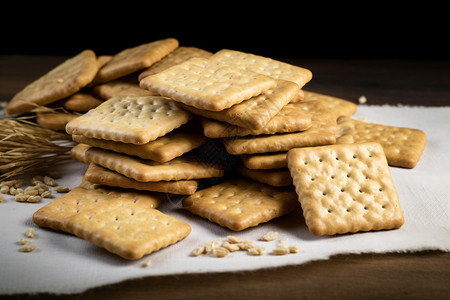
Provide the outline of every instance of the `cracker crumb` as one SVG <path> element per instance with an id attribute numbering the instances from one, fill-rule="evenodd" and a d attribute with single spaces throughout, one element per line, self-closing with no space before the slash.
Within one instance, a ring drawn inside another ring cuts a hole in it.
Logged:
<path id="1" fill-rule="evenodd" d="M 256 248 L 252 248 L 248 249 L 248 251 L 251 255 L 260 256 L 264 254 L 266 250 L 266 248 L 264 247 L 254 247 Z"/>
<path id="2" fill-rule="evenodd" d="M 151 266 L 151 262 L 148 258 L 148 260 L 144 261 L 141 265 L 142 268 L 147 268 Z"/>
<path id="3" fill-rule="evenodd" d="M 28 228 L 26 231 L 26 236 L 29 238 L 33 238 L 35 236 L 35 232 L 34 228 Z"/>
<path id="4" fill-rule="evenodd" d="M 22 252 L 30 252 L 34 251 L 37 247 L 38 246 L 34 244 L 30 244 L 28 243 L 24 245 L 20 248 L 21 253 Z"/>
<path id="5" fill-rule="evenodd" d="M 289 248 L 285 247 L 280 247 L 280 246 L 278 247 L 273 249 L 272 252 L 273 254 L 278 255 L 285 255 L 289 253 L 290 253 L 290 252 Z"/>
<path id="6" fill-rule="evenodd" d="M 66 193 L 70 191 L 70 189 L 68 187 L 64 186 L 55 186 L 53 190 L 58 193 Z"/>
<path id="7" fill-rule="evenodd" d="M 195 256 L 199 256 L 205 253 L 205 248 L 204 246 L 200 246 L 198 247 L 192 251 L 192 255 Z"/>
<path id="8" fill-rule="evenodd" d="M 213 250 L 213 254 L 217 257 L 223 258 L 224 257 L 228 256 L 230 253 L 230 251 L 223 247 L 219 246 L 220 247 L 215 247 Z"/>
<path id="9" fill-rule="evenodd" d="M 21 238 L 19 241 L 20 244 L 23 245 L 27 244 L 29 241 L 27 238 Z"/>
<path id="10" fill-rule="evenodd" d="M 275 232 L 271 231 L 266 233 L 262 236 L 261 236 L 260 240 L 263 241 L 273 241 L 277 239 L 278 237 L 278 232 Z"/>
<path id="11" fill-rule="evenodd" d="M 361 104 L 365 104 L 367 102 L 367 98 L 363 95 L 358 98 L 358 102 Z"/>
<path id="12" fill-rule="evenodd" d="M 301 249 L 299 246 L 289 246 L 288 248 L 290 253 L 299 253 Z"/>

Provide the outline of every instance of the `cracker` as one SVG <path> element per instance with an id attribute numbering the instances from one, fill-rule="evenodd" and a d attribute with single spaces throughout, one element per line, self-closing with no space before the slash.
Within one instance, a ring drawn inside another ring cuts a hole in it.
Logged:
<path id="1" fill-rule="evenodd" d="M 77 115 L 72 113 L 66 112 L 61 112 L 56 111 L 52 112 L 37 112 L 36 115 L 36 122 L 41 126 L 45 128 L 56 130 L 64 130 L 67 123 L 79 116 Z"/>
<path id="2" fill-rule="evenodd" d="M 347 142 L 361 143 L 369 141 L 374 141 L 381 144 L 386 155 L 389 165 L 394 166 L 408 168 L 414 168 L 418 162 L 422 154 L 426 144 L 426 135 L 423 131 L 416 129 L 402 127 L 390 126 L 356 120 L 345 116 L 338 118 L 338 124 L 343 138 L 350 138 Z"/>
<path id="3" fill-rule="evenodd" d="M 146 160 L 93 147 L 86 151 L 86 156 L 89 161 L 96 163 L 104 167 L 141 182 L 158 181 L 185 180 L 207 178 L 216 177 L 220 177 L 224 175 L 224 170 L 206 162 L 200 160 L 190 154 L 186 154 L 182 156 L 165 163 L 160 163 L 150 160 Z"/>
<path id="4" fill-rule="evenodd" d="M 89 164 L 89 160 L 86 157 L 86 151 L 91 147 L 90 145 L 82 144 L 76 144 L 70 151 L 70 155 L 72 159 L 85 163 Z"/>
<path id="5" fill-rule="evenodd" d="M 312 122 L 310 113 L 304 110 L 305 106 L 295 105 L 287 105 L 282 108 L 280 112 L 276 115 L 261 129 L 249 129 L 231 124 L 210 119 L 203 119 L 202 122 L 204 133 L 207 137 L 213 138 L 232 137 L 254 135 L 263 135 L 279 133 L 286 133 L 304 131 L 308 129 L 312 126 Z"/>
<path id="6" fill-rule="evenodd" d="M 169 38 L 143 44 L 130 48 L 125 49 L 115 55 L 101 68 L 99 70 L 94 80 L 95 85 L 96 84 L 107 82 L 130 74 L 146 68 L 150 66 L 164 57 L 177 48 L 179 44 L 177 40 L 173 38 Z"/>
<path id="7" fill-rule="evenodd" d="M 145 144 L 140 145 L 90 138 L 80 135 L 73 135 L 72 138 L 75 142 L 86 144 L 100 148 L 136 156 L 145 159 L 150 159 L 159 162 L 167 162 L 204 144 L 208 139 L 201 133 L 201 126 L 191 121 L 167 134 Z"/>
<path id="8" fill-rule="evenodd" d="M 113 97 L 120 96 L 152 96 L 157 94 L 153 93 L 140 87 L 137 79 L 137 75 L 134 73 L 129 75 L 92 87 L 92 93 L 103 100 L 107 100 Z"/>
<path id="9" fill-rule="evenodd" d="M 262 153 L 287 151 L 293 148 L 301 147 L 314 146 L 333 144 L 336 142 L 336 136 L 337 126 L 335 117 L 325 105 L 319 101 L 311 101 L 305 103 L 301 102 L 293 104 L 287 104 L 301 107 L 311 115 L 312 124 L 310 128 L 302 132 L 286 133 L 269 135 L 227 138 L 222 139 L 228 153 L 233 154 L 243 154 Z"/>
<path id="10" fill-rule="evenodd" d="M 298 93 L 295 97 L 291 99 L 290 103 L 296 103 L 301 101 L 304 100 L 305 96 L 304 91 L 303 89 L 299 89 Z"/>
<path id="11" fill-rule="evenodd" d="M 158 96 L 118 96 L 108 100 L 96 108 L 91 110 L 85 114 L 69 122 L 66 127 L 67 134 L 76 135 L 82 135 L 91 138 L 103 139 L 135 144 L 144 144 L 154 140 L 179 127 L 187 122 L 192 118 L 191 114 L 178 108 L 172 100 Z"/>
<path id="12" fill-rule="evenodd" d="M 372 142 L 359 144 L 344 144 L 315 147 L 300 148 L 289 150 L 287 158 L 288 164 L 308 228 L 313 235 L 326 235 L 343 234 L 352 232 L 400 228 L 404 222 L 403 216 L 398 197 L 382 147 L 377 143 Z"/>
<path id="13" fill-rule="evenodd" d="M 272 187 L 261 183 L 244 178 L 233 178 L 210 187 L 199 191 L 194 194 L 183 199 L 182 203 L 184 208 L 195 214 L 235 231 L 240 231 L 250 227 L 253 227 L 293 211 L 298 205 L 297 195 L 292 189 Z"/>
<path id="14" fill-rule="evenodd" d="M 276 80 L 268 76 L 253 72 L 242 70 L 236 67 L 223 65 L 205 58 L 200 58 L 196 57 L 177 65 L 171 67 L 159 73 L 146 77 L 140 81 L 140 86 L 151 91 L 170 98 L 174 100 L 199 109 L 218 111 L 225 109 L 257 95 L 276 86 Z"/>
<path id="15" fill-rule="evenodd" d="M 69 96 L 77 92 L 82 88 L 86 86 L 92 81 L 98 70 L 98 67 L 95 53 L 91 50 L 85 50 L 60 64 L 41 77 L 29 84 L 16 94 L 7 105 L 5 110 L 7 114 L 17 114 L 29 111 L 39 106 L 46 105 Z"/>
<path id="16" fill-rule="evenodd" d="M 110 204 L 116 201 L 128 203 L 132 203 L 135 206 L 141 206 L 147 209 L 152 207 L 156 208 L 164 200 L 165 194 L 161 193 L 154 193 L 108 187 L 101 187 L 84 180 L 81 184 L 70 191 L 61 197 L 56 199 L 44 206 L 34 213 L 32 219 L 35 224 L 41 227 L 46 227 L 71 233 L 71 230 L 66 225 L 68 219 L 72 216 L 91 209 L 103 204 Z"/>
<path id="17" fill-rule="evenodd" d="M 70 111 L 84 113 L 98 106 L 103 103 L 103 101 L 89 93 L 85 92 L 78 92 L 69 97 L 64 100 L 63 107 L 66 109 Z"/>
<path id="18" fill-rule="evenodd" d="M 217 61 L 223 64 L 236 66 L 242 69 L 260 73 L 274 78 L 291 81 L 297 83 L 300 89 L 301 88 L 312 79 L 312 73 L 310 70 L 266 57 L 238 51 L 226 49 L 224 49 L 215 53 L 210 59 Z"/>
<path id="19" fill-rule="evenodd" d="M 287 168 L 287 162 L 286 158 L 287 152 L 270 152 L 272 153 L 250 154 L 246 154 L 240 155 L 241 158 L 246 167 L 250 169 L 272 169 Z"/>
<path id="20" fill-rule="evenodd" d="M 116 187 L 127 188 L 146 191 L 152 191 L 173 194 L 188 195 L 192 194 L 197 190 L 198 184 L 197 180 L 162 181 L 156 182 L 139 182 L 113 171 L 104 168 L 91 162 L 85 174 L 86 179 L 91 182 L 97 184 Z"/>
<path id="21" fill-rule="evenodd" d="M 298 92 L 298 86 L 294 83 L 288 81 L 278 80 L 275 88 L 271 89 L 222 111 L 211 111 L 198 109 L 187 105 L 182 105 L 183 108 L 197 115 L 229 123 L 252 130 L 265 129 L 273 118 L 279 115 L 283 109 Z M 300 126 L 303 129 L 310 119 L 309 116 L 304 114 L 299 114 L 297 118 L 300 121 L 287 120 L 283 123 L 288 125 L 283 126 L 278 123 L 279 131 L 287 127 L 291 128 Z"/>
<path id="22" fill-rule="evenodd" d="M 292 185 L 292 178 L 289 171 L 287 167 L 285 168 L 267 170 L 261 169 L 250 169 L 246 167 L 243 163 L 239 163 L 233 166 L 233 170 L 238 174 L 244 177 L 263 183 L 276 187 L 287 186 Z"/>
<path id="23" fill-rule="evenodd" d="M 306 102 L 309 101 L 321 101 L 328 106 L 330 110 L 337 118 L 340 116 L 351 116 L 355 113 L 357 109 L 357 105 L 350 101 L 340 98 L 319 93 L 315 92 L 308 91 L 304 91 L 304 98 L 302 101 Z"/>
<path id="24" fill-rule="evenodd" d="M 83 238 L 112 253 L 114 253 L 125 259 L 134 260 L 173 244 L 183 239 L 190 234 L 191 228 L 187 223 L 152 208 L 145 208 L 127 203 L 116 203 L 108 205 L 102 205 L 87 211 L 82 212 L 70 218 L 67 223 L 69 230 L 79 237 Z"/>
<path id="25" fill-rule="evenodd" d="M 151 66 L 147 69 L 141 72 L 138 77 L 139 81 L 148 76 L 161 72 L 170 67 L 181 63 L 191 58 L 196 57 L 200 57 L 209 58 L 212 54 L 211 52 L 198 48 L 194 47 L 190 47 L 180 46 L 162 59 Z"/>

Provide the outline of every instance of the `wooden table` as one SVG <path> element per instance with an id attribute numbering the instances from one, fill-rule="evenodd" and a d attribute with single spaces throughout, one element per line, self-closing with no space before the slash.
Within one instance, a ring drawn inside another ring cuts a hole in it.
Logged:
<path id="1" fill-rule="evenodd" d="M 80 295 L 64 296 L 65 299 L 146 299 L 200 299 L 204 298 L 217 299 L 357 299 L 450 299 L 450 253 L 435 251 L 425 251 L 412 253 L 345 255 L 339 255 L 325 261 L 318 261 L 300 265 L 246 272 L 149 277 L 92 289 Z M 344 98 L 357 103 L 358 98 L 363 95 L 368 99 L 367 105 L 393 104 L 398 105 L 450 106 L 450 61 L 442 60 L 341 60 L 291 59 L 279 58 L 283 60 L 308 68 L 313 72 L 314 78 L 305 88 L 309 90 Z M 0 56 L 0 101 L 7 101 L 25 85 L 63 61 L 66 57 L 54 56 Z M 60 297 L 53 295 L 17 295 L 0 298 L 11 299 L 55 299 Z"/>

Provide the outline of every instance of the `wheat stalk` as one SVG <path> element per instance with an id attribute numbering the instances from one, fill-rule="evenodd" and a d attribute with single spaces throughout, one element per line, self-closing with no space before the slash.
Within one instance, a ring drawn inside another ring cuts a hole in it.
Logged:
<path id="1" fill-rule="evenodd" d="M 71 141 L 71 137 L 67 134 L 44 128 L 24 118 L 9 118 L 0 120 L 0 180 L 2 180 L 27 173 L 37 171 L 41 171 L 49 168 L 62 161 L 70 158 L 69 151 L 73 146 L 71 142 L 68 146 L 67 142 Z"/>

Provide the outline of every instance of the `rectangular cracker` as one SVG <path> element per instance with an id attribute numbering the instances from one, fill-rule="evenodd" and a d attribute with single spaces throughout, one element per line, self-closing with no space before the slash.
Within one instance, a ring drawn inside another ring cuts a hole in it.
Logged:
<path id="1" fill-rule="evenodd" d="M 276 87 L 235 105 L 227 109 L 220 111 L 213 111 L 203 110 L 186 105 L 180 106 L 196 115 L 221 121 L 252 130 L 256 130 L 266 128 L 269 122 L 280 113 L 280 112 L 298 92 L 298 86 L 294 83 L 282 80 L 277 80 L 277 85 Z M 298 119 L 302 119 L 300 115 Z"/>
<path id="2" fill-rule="evenodd" d="M 206 110 L 219 111 L 227 108 L 258 95 L 276 86 L 276 80 L 268 76 L 253 72 L 242 70 L 236 67 L 224 65 L 208 59 L 196 57 L 177 65 L 171 67 L 159 73 L 146 77 L 139 82 L 141 87 L 187 105 Z"/>
<path id="3" fill-rule="evenodd" d="M 208 51 L 199 48 L 193 47 L 180 46 L 159 61 L 155 63 L 151 66 L 145 70 L 139 73 L 138 79 L 139 81 L 146 77 L 160 72 L 165 70 L 170 67 L 181 63 L 191 58 L 196 57 L 201 57 L 206 58 L 211 57 L 212 53 Z"/>
<path id="4" fill-rule="evenodd" d="M 68 110 L 74 112 L 84 113 L 98 106 L 103 103 L 103 100 L 102 100 L 87 92 L 79 92 L 72 95 L 65 99 L 64 100 L 63 107 Z"/>
<path id="5" fill-rule="evenodd" d="M 91 147 L 90 145 L 82 144 L 76 144 L 70 151 L 70 155 L 72 159 L 88 164 L 90 163 L 88 159 L 86 157 L 86 151 Z"/>
<path id="6" fill-rule="evenodd" d="M 193 213 L 234 231 L 240 231 L 274 219 L 292 211 L 298 206 L 297 195 L 292 189 L 282 188 L 277 188 L 244 178 L 233 178 L 199 191 L 194 194 L 183 199 L 183 207 Z"/>
<path id="7" fill-rule="evenodd" d="M 422 154 L 426 144 L 426 135 L 423 131 L 416 129 L 402 127 L 390 126 L 357 120 L 343 116 L 338 119 L 338 126 L 342 136 L 340 140 L 346 138 L 347 142 L 360 143 L 371 141 L 377 142 L 381 144 L 386 155 L 389 165 L 399 167 L 410 168 L 414 168 L 418 162 Z"/>
<path id="8" fill-rule="evenodd" d="M 278 79 L 286 80 L 294 82 L 301 88 L 312 79 L 312 73 L 310 70 L 283 62 L 275 60 L 270 58 L 252 54 L 228 49 L 224 49 L 215 53 L 210 59 L 215 60 L 223 64 L 236 66 L 242 69 L 257 72 Z"/>
<path id="9" fill-rule="evenodd" d="M 89 161 L 100 165 L 108 169 L 113 170 L 121 174 L 138 181 L 147 182 L 199 179 L 205 178 L 220 177 L 224 175 L 224 170 L 207 162 L 203 161 L 188 153 L 165 163 L 159 163 L 151 160 L 147 160 L 93 147 L 86 151 L 86 157 Z"/>
<path id="10" fill-rule="evenodd" d="M 243 163 L 239 163 L 233 166 L 233 171 L 241 176 L 263 183 L 276 187 L 289 186 L 293 184 L 291 175 L 287 167 L 278 169 L 250 169 L 246 167 Z"/>
<path id="11" fill-rule="evenodd" d="M 81 135 L 73 135 L 72 138 L 75 142 L 81 143 L 104 149 L 135 156 L 145 159 L 150 159 L 159 162 L 167 162 L 192 150 L 207 142 L 208 139 L 203 135 L 200 125 L 191 121 L 187 124 L 183 125 L 167 134 L 145 144 L 138 145 L 99 139 L 88 138 Z"/>
<path id="12" fill-rule="evenodd" d="M 92 183 L 97 184 L 115 187 L 134 189 L 138 190 L 159 192 L 172 194 L 189 195 L 194 193 L 198 187 L 198 181 L 196 180 L 161 181 L 157 182 L 140 182 L 127 177 L 123 175 L 100 166 L 94 163 L 91 163 L 88 168 L 85 174 L 85 178 Z"/>
<path id="13" fill-rule="evenodd" d="M 5 109 L 7 114 L 17 114 L 32 110 L 38 106 L 46 105 L 62 99 L 74 94 L 84 87 L 91 83 L 98 71 L 98 66 L 96 56 L 92 50 L 87 49 L 72 57 L 66 60 L 45 74 L 26 86 L 16 94 L 7 105 Z"/>
<path id="14" fill-rule="evenodd" d="M 89 182 L 84 178 L 81 184 L 62 196 L 45 205 L 33 214 L 32 219 L 35 224 L 41 227 L 46 227 L 67 232 L 71 232 L 66 225 L 68 219 L 72 216 L 91 209 L 103 204 L 110 204 L 116 201 L 131 203 L 136 206 L 141 206 L 147 209 L 152 207 L 156 208 L 165 198 L 163 193 L 156 193 L 145 192 L 128 189 L 124 189 L 101 186 Z"/>
<path id="15" fill-rule="evenodd" d="M 246 167 L 250 169 L 272 169 L 287 168 L 287 162 L 286 158 L 287 154 L 287 150 L 286 152 L 275 152 L 256 154 L 246 154 L 240 155 L 241 158 Z"/>
<path id="16" fill-rule="evenodd" d="M 302 101 L 306 102 L 309 101 L 320 101 L 327 105 L 330 110 L 337 118 L 340 116 L 346 116 L 351 117 L 357 110 L 357 104 L 354 103 L 348 100 L 336 97 L 315 92 L 308 91 L 304 90 L 304 98 Z"/>
<path id="17" fill-rule="evenodd" d="M 178 108 L 172 100 L 159 96 L 117 96 L 106 101 L 96 108 L 91 110 L 87 113 L 72 120 L 67 124 L 66 129 L 67 133 L 74 135 L 82 135 L 91 138 L 102 139 L 135 144 L 145 144 L 158 138 L 188 122 L 192 118 L 191 114 Z"/>
<path id="18" fill-rule="evenodd" d="M 398 197 L 383 150 L 380 144 L 374 142 L 358 144 L 343 144 L 315 147 L 300 148 L 289 150 L 287 158 L 288 164 L 308 228 L 313 235 L 329 235 L 349 233 L 364 231 L 399 228 L 404 222 L 403 216 Z"/>
<path id="19" fill-rule="evenodd" d="M 333 144 L 336 142 L 336 137 L 337 125 L 335 117 L 325 105 L 319 101 L 311 101 L 304 103 L 301 102 L 287 105 L 300 106 L 311 115 L 312 124 L 310 128 L 301 132 L 288 133 L 269 135 L 242 137 L 224 138 L 223 142 L 228 153 L 233 154 L 247 154 L 288 151 L 293 148 L 301 147 L 314 146 Z"/>
<path id="20" fill-rule="evenodd" d="M 111 204 L 101 205 L 89 210 L 80 213 L 69 218 L 67 225 L 68 229 L 74 234 L 81 238 L 85 239 L 110 252 L 116 254 L 125 259 L 134 260 L 141 258 L 146 255 L 173 244 L 183 239 L 190 234 L 191 228 L 187 223 L 161 212 L 153 208 L 145 208 L 127 203 L 122 203 L 116 202 Z"/>
<path id="21" fill-rule="evenodd" d="M 132 74 L 110 81 L 100 84 L 93 86 L 91 90 L 94 95 L 104 100 L 108 100 L 113 97 L 120 96 L 154 96 L 158 94 L 149 91 L 140 87 L 137 78 L 137 74 L 133 73 Z"/>
<path id="22" fill-rule="evenodd" d="M 142 44 L 137 46 L 125 49 L 114 55 L 111 58 L 104 66 L 100 68 L 94 80 L 95 85 L 96 84 L 104 83 L 130 74 L 149 67 L 167 55 L 179 46 L 178 40 L 171 38 L 167 38 Z"/>

